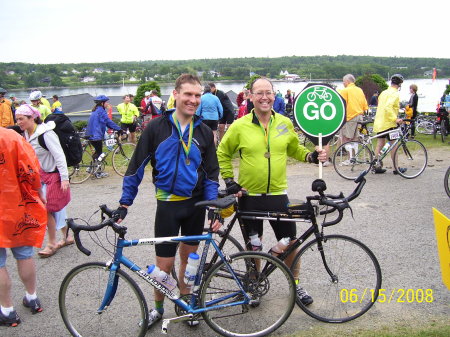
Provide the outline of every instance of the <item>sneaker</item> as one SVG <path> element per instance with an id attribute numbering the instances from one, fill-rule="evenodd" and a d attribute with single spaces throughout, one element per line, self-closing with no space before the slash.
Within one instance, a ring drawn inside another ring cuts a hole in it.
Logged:
<path id="1" fill-rule="evenodd" d="M 323 167 L 327 167 L 331 166 L 331 162 L 329 160 L 325 161 L 322 165 Z"/>
<path id="2" fill-rule="evenodd" d="M 3 314 L 0 309 L 0 326 L 7 326 L 16 327 L 21 322 L 20 318 L 15 310 L 11 312 L 10 313 L 8 316 L 3 315 Z"/>
<path id="3" fill-rule="evenodd" d="M 156 309 L 152 309 L 149 314 L 148 323 L 148 329 L 150 329 L 154 324 L 162 319 L 162 314 L 157 311 Z"/>
<path id="4" fill-rule="evenodd" d="M 190 326 L 188 327 L 193 327 L 198 326 L 200 322 L 194 318 L 193 319 L 185 321 L 184 321 L 186 325 Z"/>
<path id="5" fill-rule="evenodd" d="M 400 171 L 400 173 L 405 173 L 407 170 L 407 168 L 399 168 L 398 171 L 396 170 L 393 171 L 394 175 L 398 175 Z"/>
<path id="6" fill-rule="evenodd" d="M 37 298 L 33 300 L 28 301 L 26 297 L 26 295 L 23 299 L 23 305 L 31 310 L 32 314 L 35 314 L 43 311 L 43 309 L 41 305 L 40 300 Z"/>
<path id="7" fill-rule="evenodd" d="M 306 291 L 306 290 L 299 285 L 297 285 L 296 290 L 298 299 L 306 306 L 307 306 L 313 303 L 313 299 L 312 298 Z"/>
<path id="8" fill-rule="evenodd" d="M 348 166 L 352 165 L 351 161 L 347 159 L 347 160 L 344 161 L 340 164 L 343 166 Z"/>
<path id="9" fill-rule="evenodd" d="M 377 174 L 381 174 L 386 172 L 386 169 L 384 169 L 381 167 L 374 167 L 373 170 L 374 173 Z"/>
<path id="10" fill-rule="evenodd" d="M 101 179 L 99 178 L 104 178 L 109 176 L 109 174 L 105 172 L 97 172 L 95 175 L 96 178 Z"/>

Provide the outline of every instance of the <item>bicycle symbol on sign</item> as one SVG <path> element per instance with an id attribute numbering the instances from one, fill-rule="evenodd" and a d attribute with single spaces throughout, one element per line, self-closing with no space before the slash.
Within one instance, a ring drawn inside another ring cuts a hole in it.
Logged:
<path id="1" fill-rule="evenodd" d="M 329 93 L 325 87 L 315 87 L 313 92 L 309 92 L 307 95 L 307 99 L 310 101 L 315 101 L 316 97 L 318 97 L 328 102 L 329 101 L 331 101 L 332 97 L 331 93 Z"/>

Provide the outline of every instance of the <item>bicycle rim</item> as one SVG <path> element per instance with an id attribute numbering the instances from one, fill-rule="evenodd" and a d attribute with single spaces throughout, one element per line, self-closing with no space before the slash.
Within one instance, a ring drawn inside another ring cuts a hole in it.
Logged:
<path id="1" fill-rule="evenodd" d="M 115 172 L 121 176 L 124 176 L 128 167 L 128 165 L 130 161 L 136 147 L 136 144 L 132 143 L 123 143 L 115 149 L 115 150 L 112 157 L 112 162 Z"/>
<path id="2" fill-rule="evenodd" d="M 363 315 L 376 302 L 382 279 L 379 263 L 373 253 L 362 243 L 352 238 L 340 235 L 328 235 L 323 238 L 322 245 L 327 265 L 336 279 L 334 283 L 326 270 L 319 251 L 317 239 L 310 242 L 297 254 L 293 264 L 293 273 L 298 279 L 298 286 L 302 287 L 312 297 L 314 302 L 306 307 L 299 298 L 296 299 L 297 305 L 306 313 L 312 317 L 327 323 L 341 323 L 349 321 Z"/>
<path id="3" fill-rule="evenodd" d="M 89 179 L 89 177 L 93 174 L 95 169 L 93 165 L 92 155 L 94 150 L 89 143 L 84 149 L 82 155 L 82 159 L 79 164 L 69 168 L 69 177 L 70 183 L 76 184 L 80 184 Z"/>
<path id="4" fill-rule="evenodd" d="M 235 238 L 230 235 L 229 234 L 221 250 L 225 255 L 230 255 L 238 253 L 245 250 L 242 246 Z M 179 255 L 180 254 L 176 254 L 176 257 L 174 265 L 172 269 L 172 275 L 178 283 L 179 277 L 178 275 L 180 262 Z M 224 235 L 223 231 L 220 230 L 213 234 L 214 241 L 219 245 L 222 240 Z M 205 268 L 210 268 L 209 260 L 214 256 L 215 250 L 211 245 L 210 247 Z M 197 253 L 201 256 L 204 248 L 205 241 L 200 241 L 197 249 Z M 207 232 L 210 228 L 204 228 L 203 233 Z M 219 257 L 216 262 L 220 260 Z M 207 269 L 204 271 L 207 272 Z M 184 277 L 184 275 L 181 276 Z"/>
<path id="5" fill-rule="evenodd" d="M 401 142 L 395 151 L 394 158 L 394 166 L 399 175 L 405 178 L 410 179 L 414 178 L 418 176 L 425 170 L 427 163 L 427 153 L 426 149 L 423 144 L 416 140 L 406 140 L 408 141 Z"/>
<path id="6" fill-rule="evenodd" d="M 443 118 L 441 121 L 440 128 L 441 138 L 442 142 L 445 142 L 445 139 L 447 135 L 447 131 L 445 123 L 445 121 Z"/>
<path id="7" fill-rule="evenodd" d="M 372 164 L 373 159 L 373 155 L 371 150 L 364 144 L 356 141 L 352 141 L 343 144 L 338 148 L 334 154 L 333 159 L 333 164 L 336 171 L 340 176 L 346 179 L 353 180 L 357 178 L 363 170 L 364 171 L 369 170 Z"/>
<path id="8" fill-rule="evenodd" d="M 444 179 L 444 187 L 446 192 L 450 199 L 450 167 L 449 167 L 446 172 Z"/>
<path id="9" fill-rule="evenodd" d="M 121 270 L 118 271 L 118 284 L 115 297 L 105 311 L 98 315 L 97 311 L 103 299 L 110 274 L 104 263 L 95 262 L 81 265 L 76 267 L 69 272 L 62 282 L 59 293 L 59 307 L 63 321 L 70 333 L 74 336 L 143 336 L 147 333 L 148 317 L 148 310 L 144 295 L 133 279 Z"/>
<path id="10" fill-rule="evenodd" d="M 232 256 L 229 263 L 242 284 L 246 293 L 258 303 L 225 307 L 219 310 L 205 311 L 202 315 L 207 324 L 216 332 L 225 336 L 264 336 L 274 331 L 284 323 L 292 312 L 295 300 L 295 285 L 292 275 L 286 266 L 278 259 L 265 253 L 247 252 L 242 252 Z M 224 263 L 220 261 L 212 267 L 201 286 L 200 295 L 201 308 L 211 306 L 211 301 L 215 301 L 215 305 L 223 305 L 243 300 L 244 296 L 240 291 L 236 282 Z M 262 267 L 267 265 L 275 267 L 272 272 L 267 275 L 254 270 L 255 260 Z"/>

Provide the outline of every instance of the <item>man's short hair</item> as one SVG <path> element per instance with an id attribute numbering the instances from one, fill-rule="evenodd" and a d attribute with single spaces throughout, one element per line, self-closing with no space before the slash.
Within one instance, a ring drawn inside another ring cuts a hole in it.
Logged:
<path id="1" fill-rule="evenodd" d="M 343 77 L 343 81 L 347 81 L 351 83 L 355 83 L 355 78 L 352 74 L 348 74 Z"/>
<path id="2" fill-rule="evenodd" d="M 207 84 L 210 86 L 208 87 L 212 88 L 216 88 L 215 84 L 212 82 L 211 82 Z"/>
<path id="3" fill-rule="evenodd" d="M 59 99 L 57 95 L 53 95 L 52 97 L 57 100 Z"/>
<path id="4" fill-rule="evenodd" d="M 255 78 L 250 84 L 250 92 L 254 93 L 253 92 L 253 87 L 256 82 L 256 81 L 260 80 L 264 80 L 269 82 L 271 84 L 272 90 L 273 91 L 274 89 L 273 84 L 268 78 L 264 77 L 257 77 L 259 78 Z"/>
<path id="5" fill-rule="evenodd" d="M 151 94 L 155 95 L 159 95 L 158 94 L 157 90 L 153 90 L 152 89 Z"/>
<path id="6" fill-rule="evenodd" d="M 125 99 L 127 97 L 131 98 L 131 95 L 127 94 L 123 96 L 122 99 Z"/>
<path id="7" fill-rule="evenodd" d="M 175 86 L 175 90 L 179 91 L 184 83 L 197 84 L 201 85 L 201 81 L 200 80 L 196 75 L 188 74 L 182 74 L 176 79 Z"/>

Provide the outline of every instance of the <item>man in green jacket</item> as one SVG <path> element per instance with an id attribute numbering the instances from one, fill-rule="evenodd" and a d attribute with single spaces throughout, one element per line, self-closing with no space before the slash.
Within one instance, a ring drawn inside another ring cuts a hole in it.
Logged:
<path id="1" fill-rule="evenodd" d="M 240 210 L 286 211 L 289 200 L 287 194 L 287 180 L 286 175 L 287 157 L 291 157 L 301 161 L 313 163 L 324 162 L 328 159 L 325 150 L 311 152 L 300 144 L 292 123 L 288 117 L 275 113 L 272 109 L 275 96 L 272 83 L 267 78 L 259 78 L 252 83 L 250 89 L 250 96 L 255 108 L 250 113 L 235 121 L 229 128 L 219 145 L 217 153 L 221 174 L 230 193 L 235 193 L 240 196 L 239 205 Z M 288 222 L 270 221 L 277 240 L 288 237 L 292 240 L 296 237 L 296 222 Z M 263 220 L 243 220 L 248 234 L 258 233 L 262 241 L 263 229 Z M 234 181 L 232 162 L 233 156 L 238 151 L 240 155 L 239 175 L 238 182 Z M 297 285 L 297 294 L 302 302 L 307 305 L 311 304 L 313 300 L 300 285 Z M 286 258 L 286 264 L 290 267 L 296 251 Z M 248 195 L 242 197 L 241 189 L 246 190 Z M 293 276 L 298 278 L 298 274 Z"/>
<path id="2" fill-rule="evenodd" d="M 124 132 L 127 132 L 128 129 L 130 133 L 130 140 L 132 143 L 136 143 L 136 138 L 135 134 L 137 123 L 136 125 L 136 120 L 139 116 L 139 111 L 135 105 L 131 103 L 131 99 L 130 95 L 124 95 L 123 98 L 123 103 L 119 104 L 117 107 L 118 112 L 121 114 L 121 127 Z"/>

